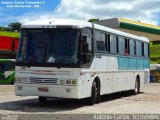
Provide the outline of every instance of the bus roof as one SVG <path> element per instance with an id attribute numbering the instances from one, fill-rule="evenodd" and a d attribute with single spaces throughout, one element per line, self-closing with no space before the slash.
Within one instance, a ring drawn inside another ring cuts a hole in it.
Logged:
<path id="1" fill-rule="evenodd" d="M 69 26 L 73 28 L 77 28 L 90 27 L 90 28 L 92 27 L 92 23 L 80 20 L 63 19 L 43 19 L 45 20 L 41 20 L 33 21 L 29 22 L 22 25 L 22 28 L 56 28 L 58 26 L 67 26 L 65 27 Z M 131 38 L 143 41 L 145 42 L 149 42 L 148 38 L 142 36 L 138 36 L 127 33 L 117 30 L 110 28 L 100 25 L 93 23 L 95 28 L 96 29 L 104 31 L 111 33 L 112 33 L 123 36 L 130 38 Z"/>

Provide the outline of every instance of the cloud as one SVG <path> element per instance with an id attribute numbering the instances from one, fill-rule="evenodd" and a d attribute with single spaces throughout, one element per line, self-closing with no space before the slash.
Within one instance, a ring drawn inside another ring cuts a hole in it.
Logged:
<path id="1" fill-rule="evenodd" d="M 53 15 L 53 13 L 49 12 L 39 12 L 35 13 L 36 12 L 32 13 L 27 13 L 19 16 L 13 15 L 11 15 L 6 13 L 2 15 L 1 16 L 0 23 L 5 25 L 6 26 L 12 22 L 17 22 L 24 23 L 35 20 L 43 19 L 54 18 Z"/>
<path id="2" fill-rule="evenodd" d="M 87 20 L 91 18 L 95 18 L 104 19 L 116 17 L 126 18 L 130 19 L 143 21 L 148 23 L 157 24 L 158 22 L 158 21 L 154 15 L 158 12 L 160 12 L 160 6 L 159 8 L 160 2 L 159 0 L 116 0 L 83 0 L 79 1 L 71 0 L 62 0 L 60 4 L 57 8 L 54 15 L 57 17 L 64 18 L 75 18 L 85 20 Z"/>
<path id="3" fill-rule="evenodd" d="M 159 4 L 160 6 L 160 0 L 61 0 L 60 4 L 52 11 L 37 12 L 31 13 L 26 13 L 22 15 L 18 16 L 13 15 L 9 15 L 9 18 L 7 15 L 3 15 L 1 20 L 0 18 L 0 22 L 5 21 L 9 22 L 14 21 L 19 21 L 23 23 L 33 20 L 39 19 L 58 18 L 67 18 L 74 19 L 87 20 L 91 18 L 107 19 L 116 17 L 121 18 L 126 18 L 143 22 L 155 24 L 160 24 L 160 9 Z"/>

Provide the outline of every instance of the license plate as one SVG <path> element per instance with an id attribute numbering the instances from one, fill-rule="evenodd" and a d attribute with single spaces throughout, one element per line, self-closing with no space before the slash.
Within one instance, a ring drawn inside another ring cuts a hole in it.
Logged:
<path id="1" fill-rule="evenodd" d="M 38 88 L 38 91 L 41 92 L 48 92 L 49 91 L 48 88 Z"/>

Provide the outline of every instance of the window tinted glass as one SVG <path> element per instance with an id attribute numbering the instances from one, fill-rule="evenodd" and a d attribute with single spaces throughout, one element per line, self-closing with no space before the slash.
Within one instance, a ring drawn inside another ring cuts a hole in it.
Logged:
<path id="1" fill-rule="evenodd" d="M 110 37 L 110 51 L 111 53 L 115 53 L 115 49 L 116 51 L 115 46 L 116 36 L 111 34 Z"/>
<path id="2" fill-rule="evenodd" d="M 120 54 L 124 54 L 124 38 L 120 36 L 119 35 L 119 40 L 118 38 L 119 44 L 119 52 Z"/>
<path id="3" fill-rule="evenodd" d="M 110 34 L 105 34 L 105 44 L 106 50 L 109 54 L 110 52 Z"/>
<path id="4" fill-rule="evenodd" d="M 136 55 L 136 44 L 135 40 L 130 40 L 130 54 L 132 55 Z"/>
<path id="5" fill-rule="evenodd" d="M 125 55 L 129 55 L 130 53 L 130 41 L 129 43 L 130 40 L 126 38 L 125 39 Z"/>
<path id="6" fill-rule="evenodd" d="M 148 57 L 148 44 L 146 43 L 144 43 L 144 56 L 147 57 Z"/>
<path id="7" fill-rule="evenodd" d="M 141 43 L 141 53 L 143 57 L 144 55 L 144 43 Z"/>
<path id="8" fill-rule="evenodd" d="M 105 34 L 101 33 L 100 31 L 96 31 L 95 37 L 96 41 L 96 45 L 97 51 L 105 51 Z"/>
<path id="9" fill-rule="evenodd" d="M 139 41 L 136 41 L 136 45 L 137 47 L 136 48 L 137 56 L 141 56 L 141 46 Z"/>
<path id="10" fill-rule="evenodd" d="M 119 51 L 119 45 L 118 42 L 119 44 L 119 39 L 117 35 L 116 37 L 115 44 L 115 50 L 118 55 Z"/>

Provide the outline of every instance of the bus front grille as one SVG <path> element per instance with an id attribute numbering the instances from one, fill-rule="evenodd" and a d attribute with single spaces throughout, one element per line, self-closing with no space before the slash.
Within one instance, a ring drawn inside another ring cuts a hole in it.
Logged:
<path id="1" fill-rule="evenodd" d="M 58 78 L 39 78 L 33 77 L 29 77 L 29 83 L 36 84 L 57 84 Z"/>

